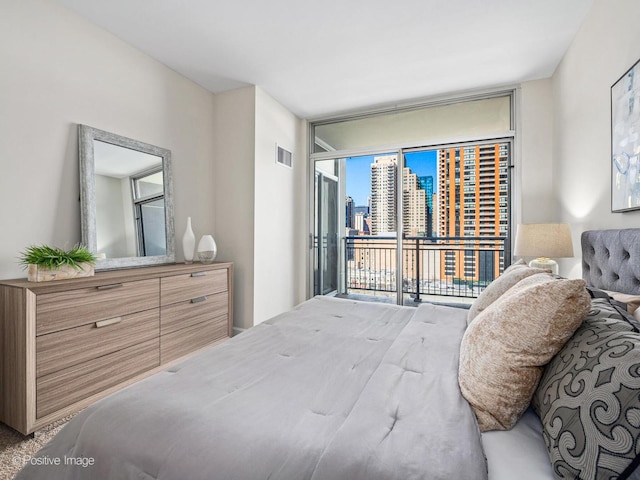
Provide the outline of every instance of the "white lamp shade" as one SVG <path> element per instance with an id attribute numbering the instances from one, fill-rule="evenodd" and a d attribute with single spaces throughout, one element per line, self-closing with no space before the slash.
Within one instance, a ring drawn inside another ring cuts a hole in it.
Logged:
<path id="1" fill-rule="evenodd" d="M 517 229 L 515 242 L 514 255 L 525 257 L 542 257 L 553 258 L 574 257 L 573 246 L 570 227 L 568 224 L 556 223 L 550 223 L 548 224 L 520 224 Z"/>

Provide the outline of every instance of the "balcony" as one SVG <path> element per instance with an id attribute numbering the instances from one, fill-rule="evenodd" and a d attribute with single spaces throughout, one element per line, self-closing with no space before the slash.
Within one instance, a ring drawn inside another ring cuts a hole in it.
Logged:
<path id="1" fill-rule="evenodd" d="M 424 300 L 448 303 L 471 303 L 489 283 L 505 269 L 504 259 L 511 256 L 504 251 L 509 244 L 506 237 L 493 237 L 489 236 L 475 237 L 460 237 L 407 237 L 403 238 L 402 263 L 402 290 L 405 304 L 418 303 Z M 395 237 L 368 236 L 349 236 L 344 238 L 344 291 L 340 296 L 395 302 L 397 287 L 397 249 Z"/>

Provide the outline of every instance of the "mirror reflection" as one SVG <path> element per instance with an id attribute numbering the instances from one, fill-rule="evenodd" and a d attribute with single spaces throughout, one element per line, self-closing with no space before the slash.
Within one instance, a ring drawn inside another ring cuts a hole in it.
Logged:
<path id="1" fill-rule="evenodd" d="M 79 125 L 82 222 L 83 243 L 99 257 L 95 269 L 106 269 L 174 262 L 173 206 L 170 161 L 171 151 L 86 126 Z"/>
<path id="2" fill-rule="evenodd" d="M 162 158 L 157 156 L 100 141 L 94 139 L 96 214 L 96 226 L 97 254 L 101 258 L 166 255 L 165 215 Z"/>

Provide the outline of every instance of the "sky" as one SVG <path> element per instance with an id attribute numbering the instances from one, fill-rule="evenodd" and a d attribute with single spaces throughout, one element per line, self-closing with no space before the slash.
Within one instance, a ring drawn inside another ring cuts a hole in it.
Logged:
<path id="1" fill-rule="evenodd" d="M 370 193 L 370 166 L 373 161 L 374 156 L 347 157 L 346 166 L 346 193 L 354 199 L 356 206 L 367 206 Z M 437 150 L 430 150 L 428 151 L 412 152 L 405 154 L 406 166 L 419 176 L 426 176 L 431 175 L 434 179 L 434 194 L 437 190 Z"/>

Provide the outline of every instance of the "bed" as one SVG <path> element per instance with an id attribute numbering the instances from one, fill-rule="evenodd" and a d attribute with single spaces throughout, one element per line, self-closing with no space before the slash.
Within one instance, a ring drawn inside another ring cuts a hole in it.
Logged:
<path id="1" fill-rule="evenodd" d="M 640 405 L 635 382 L 640 376 L 640 336 L 626 305 L 611 299 L 606 290 L 628 295 L 640 293 L 637 284 L 610 283 L 607 278 L 627 276 L 640 269 L 640 229 L 583 233 L 584 280 L 559 279 L 517 264 L 488 287 L 469 310 L 427 303 L 415 308 L 322 297 L 313 298 L 294 308 L 184 362 L 101 400 L 80 413 L 18 474 L 17 479 L 186 479 L 387 480 L 430 479 L 551 480 L 555 478 L 640 478 L 637 472 L 640 430 Z M 617 415 L 605 393 L 612 380 L 624 375 L 613 367 L 606 367 L 592 385 L 598 401 L 586 400 L 573 381 L 585 386 L 584 357 L 598 357 L 585 349 L 598 327 L 610 332 L 617 365 L 638 365 L 621 381 L 628 398 Z M 605 417 L 606 431 L 585 432 L 586 442 L 570 431 L 583 403 L 596 418 Z M 503 345 L 521 341 L 528 328 L 532 333 L 515 357 Z M 520 395 L 510 388 L 519 381 L 527 384 L 523 398 L 510 405 Z M 612 255 L 622 259 L 611 273 Z M 507 366 L 496 365 L 496 359 L 504 354 Z M 534 298 L 530 312 L 519 307 Z M 544 329 L 553 339 L 538 338 Z M 624 236 L 626 248 L 615 247 Z"/>

